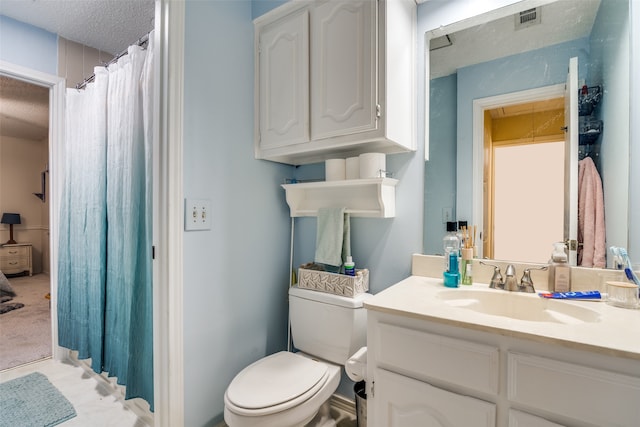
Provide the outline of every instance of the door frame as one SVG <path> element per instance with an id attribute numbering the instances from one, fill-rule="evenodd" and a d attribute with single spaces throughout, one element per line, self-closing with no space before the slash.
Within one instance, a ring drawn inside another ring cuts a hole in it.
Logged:
<path id="1" fill-rule="evenodd" d="M 472 188 L 472 214 L 473 222 L 478 225 L 482 242 L 484 238 L 484 215 L 483 211 L 484 171 L 484 111 L 488 109 L 529 102 L 541 101 L 547 99 L 564 97 L 565 91 L 565 83 L 553 85 L 482 98 L 473 100 L 473 150 L 472 175 L 473 179 Z M 483 254 L 482 245 L 478 245 L 479 250 L 478 257 L 482 258 Z"/>
<path id="2" fill-rule="evenodd" d="M 65 80 L 60 77 L 4 61 L 0 61 L 0 74 L 24 82 L 49 89 L 49 118 L 48 141 L 49 149 L 48 160 L 50 173 L 49 206 L 49 240 L 51 312 L 52 357 L 57 360 L 62 360 L 68 356 L 68 350 L 57 346 L 58 338 L 57 306 L 58 272 L 56 267 L 58 260 L 58 240 L 59 208 L 63 178 L 63 173 L 58 173 L 62 163 L 64 128 L 64 104 Z"/>

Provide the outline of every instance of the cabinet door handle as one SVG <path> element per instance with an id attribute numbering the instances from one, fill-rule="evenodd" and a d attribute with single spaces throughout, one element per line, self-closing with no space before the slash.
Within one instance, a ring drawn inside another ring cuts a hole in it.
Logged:
<path id="1" fill-rule="evenodd" d="M 10 260 L 9 265 L 18 265 L 18 262 L 16 261 L 11 261 Z"/>
<path id="2" fill-rule="evenodd" d="M 10 249 L 9 254 L 18 254 L 18 251 L 16 250 L 11 251 Z"/>

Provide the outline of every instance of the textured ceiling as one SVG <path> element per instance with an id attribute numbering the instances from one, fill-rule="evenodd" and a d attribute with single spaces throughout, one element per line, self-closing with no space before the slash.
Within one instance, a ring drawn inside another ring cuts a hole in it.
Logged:
<path id="1" fill-rule="evenodd" d="M 49 89 L 4 76 L 0 76 L 0 135 L 33 140 L 44 140 L 48 135 L 49 103 Z"/>
<path id="2" fill-rule="evenodd" d="M 154 0 L 0 0 L 0 13 L 11 18 L 39 27 L 68 39 L 115 55 L 125 49 L 154 28 Z"/>
<path id="3" fill-rule="evenodd" d="M 515 16 L 509 16 L 448 35 L 454 43 L 450 46 L 430 51 L 431 79 L 452 74 L 459 68 L 492 60 L 502 57 L 541 48 L 588 36 L 591 32 L 601 0 L 561 0 L 540 7 L 541 23 L 519 30 L 515 30 Z"/>

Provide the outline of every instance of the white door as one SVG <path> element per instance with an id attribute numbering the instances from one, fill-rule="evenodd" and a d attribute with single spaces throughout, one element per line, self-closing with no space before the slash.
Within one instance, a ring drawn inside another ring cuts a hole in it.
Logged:
<path id="1" fill-rule="evenodd" d="M 566 86 L 565 87 L 565 183 L 564 238 L 568 245 L 569 263 L 575 266 L 577 263 L 577 239 L 578 217 L 578 146 L 579 142 L 578 77 L 578 60 L 576 56 L 570 59 Z"/>
<path id="2" fill-rule="evenodd" d="M 262 28 L 259 37 L 259 132 L 260 148 L 266 149 L 309 142 L 309 16 L 307 10 L 303 10 L 292 14 Z"/>
<path id="3" fill-rule="evenodd" d="M 447 427 L 454 426 L 477 427 L 492 427 L 496 425 L 496 408 L 495 404 L 443 390 L 430 385 L 430 384 L 380 369 L 376 369 L 375 375 L 373 412 L 368 410 L 368 423 L 375 419 L 375 427 Z"/>
<path id="4" fill-rule="evenodd" d="M 375 49 L 376 45 L 376 2 L 369 0 L 343 2 L 323 2 L 311 10 L 311 138 L 314 140 L 372 130 L 376 128 L 376 87 L 377 73 Z"/>

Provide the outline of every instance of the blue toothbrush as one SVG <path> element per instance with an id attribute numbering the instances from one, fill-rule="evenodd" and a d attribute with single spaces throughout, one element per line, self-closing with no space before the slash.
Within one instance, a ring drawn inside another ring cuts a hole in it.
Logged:
<path id="1" fill-rule="evenodd" d="M 640 288 L 640 281 L 634 272 L 631 267 L 631 262 L 629 257 L 625 248 L 619 247 L 618 251 L 624 262 L 624 266 L 625 266 L 624 270 L 626 275 L 629 280 L 633 282 Z"/>

